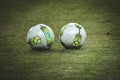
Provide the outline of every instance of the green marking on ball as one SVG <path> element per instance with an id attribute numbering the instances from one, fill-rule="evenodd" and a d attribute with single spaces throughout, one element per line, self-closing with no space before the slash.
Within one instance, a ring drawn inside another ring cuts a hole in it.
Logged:
<path id="1" fill-rule="evenodd" d="M 36 41 L 39 43 L 41 43 L 41 40 Z"/>
<path id="2" fill-rule="evenodd" d="M 76 41 L 75 44 L 78 45 L 79 45 L 79 42 Z"/>
<path id="3" fill-rule="evenodd" d="M 34 39 L 33 38 L 29 40 L 30 45 L 34 45 Z"/>
<path id="4" fill-rule="evenodd" d="M 62 28 L 60 31 L 60 36 L 62 36 L 64 31 Z"/>
<path id="5" fill-rule="evenodd" d="M 37 37 L 34 38 L 37 40 L 41 39 L 37 36 Z"/>
<path id="6" fill-rule="evenodd" d="M 76 47 L 76 48 L 80 46 L 81 36 L 80 34 L 76 34 L 75 38 L 72 45 L 74 46 L 72 47 Z"/>
<path id="7" fill-rule="evenodd" d="M 52 42 L 52 39 L 51 38 L 47 38 L 47 39 L 49 46 Z"/>
<path id="8" fill-rule="evenodd" d="M 37 43 L 37 39 L 34 38 L 34 43 L 38 44 Z"/>
<path id="9" fill-rule="evenodd" d="M 73 46 L 75 46 L 75 43 L 73 43 Z"/>
<path id="10" fill-rule="evenodd" d="M 66 29 L 67 25 L 65 25 L 60 31 L 60 36 L 64 35 L 63 34 L 65 29 Z"/>
<path id="11" fill-rule="evenodd" d="M 46 26 L 41 26 L 41 30 L 44 32 L 45 32 L 49 31 Z"/>
<path id="12" fill-rule="evenodd" d="M 78 47 L 80 43 L 76 41 L 76 42 L 73 43 L 74 48 L 75 47 Z"/>
<path id="13" fill-rule="evenodd" d="M 36 45 L 41 43 L 41 38 L 38 36 L 35 37 L 30 39 L 28 43 L 33 46 L 34 45 Z"/>
<path id="14" fill-rule="evenodd" d="M 41 26 L 41 30 L 42 30 L 47 40 L 47 44 L 49 47 L 52 43 L 52 39 L 51 34 L 49 30 L 46 26 Z"/>

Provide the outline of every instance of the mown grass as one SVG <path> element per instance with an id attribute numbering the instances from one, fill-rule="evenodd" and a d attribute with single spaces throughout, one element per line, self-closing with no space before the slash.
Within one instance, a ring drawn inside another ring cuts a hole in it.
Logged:
<path id="1" fill-rule="evenodd" d="M 100 0 L 48 0 L 40 0 L 42 1 L 37 0 L 33 1 L 21 0 L 14 0 L 10 1 L 6 0 L 1 0 L 0 7 L 0 33 L 1 31 L 0 38 L 0 79 L 3 80 L 59 80 L 118 80 L 120 73 L 120 54 L 119 56 L 120 50 L 120 29 L 119 25 L 120 25 L 119 21 L 120 17 L 119 0 L 113 0 L 115 1 L 109 0 L 110 1 L 104 0 L 100 1 Z M 43 51 L 45 50 L 37 51 L 31 50 L 28 46 L 26 42 L 26 38 L 27 32 L 29 28 L 40 23 L 46 24 L 52 28 L 55 34 L 55 41 L 52 46 L 51 50 Z M 59 36 L 59 31 L 62 27 L 62 26 L 70 22 L 75 22 L 79 23 L 85 27 L 87 34 L 87 40 L 85 44 L 82 48 L 78 50 L 74 50 L 66 49 L 60 44 L 58 34 Z"/>

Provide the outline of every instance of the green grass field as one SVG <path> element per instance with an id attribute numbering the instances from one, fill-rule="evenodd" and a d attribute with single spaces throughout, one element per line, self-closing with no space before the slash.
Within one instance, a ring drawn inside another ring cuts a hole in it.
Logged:
<path id="1" fill-rule="evenodd" d="M 120 0 L 1 0 L 0 3 L 0 80 L 119 80 L 120 78 Z M 28 46 L 26 42 L 26 36 L 28 31 L 30 27 L 34 26 L 41 23 L 46 24 L 52 28 L 55 34 L 55 41 L 50 50 L 44 51 L 45 50 L 37 51 L 31 50 Z M 80 49 L 76 50 L 66 49 L 60 44 L 59 37 L 58 38 L 61 27 L 70 22 L 76 22 L 84 26 L 86 30 L 87 34 L 87 40 L 84 46 Z"/>

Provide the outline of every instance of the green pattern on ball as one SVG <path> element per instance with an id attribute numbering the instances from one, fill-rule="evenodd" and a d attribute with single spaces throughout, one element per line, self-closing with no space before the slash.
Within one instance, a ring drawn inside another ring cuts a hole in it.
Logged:
<path id="1" fill-rule="evenodd" d="M 50 43 L 51 45 L 52 40 L 53 39 L 49 38 L 47 40 L 49 45 Z"/>
<path id="2" fill-rule="evenodd" d="M 64 35 L 63 34 L 65 29 L 66 29 L 67 25 L 65 25 L 60 31 L 60 36 Z"/>
<path id="3" fill-rule="evenodd" d="M 41 43 L 41 38 L 38 36 L 35 37 L 30 39 L 29 40 L 28 44 L 31 44 L 29 45 L 34 46 Z"/>
<path id="4" fill-rule="evenodd" d="M 74 48 L 79 48 L 80 47 L 80 43 L 82 36 L 80 34 L 76 34 L 75 38 L 72 45 L 73 45 Z"/>
<path id="5" fill-rule="evenodd" d="M 41 30 L 42 30 L 46 38 L 47 42 L 47 46 L 51 46 L 52 42 L 52 39 L 51 34 L 49 30 L 46 26 L 41 26 Z"/>

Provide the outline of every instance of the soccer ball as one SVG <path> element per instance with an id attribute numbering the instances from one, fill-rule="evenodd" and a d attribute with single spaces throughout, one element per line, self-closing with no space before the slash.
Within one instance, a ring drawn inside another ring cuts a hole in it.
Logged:
<path id="1" fill-rule="evenodd" d="M 54 34 L 51 28 L 48 26 L 44 24 L 39 24 L 35 26 L 33 26 L 33 27 L 29 29 L 27 36 L 27 42 L 30 47 L 30 48 L 35 49 L 49 49 L 53 43 L 54 41 Z"/>
<path id="2" fill-rule="evenodd" d="M 60 31 L 60 41 L 61 43 L 64 47 L 70 49 L 68 48 L 72 48 L 79 49 L 82 45 L 83 47 L 84 42 L 85 44 L 86 38 L 87 38 L 85 29 L 83 28 L 84 27 L 77 23 L 68 23 L 67 25 L 63 26 L 61 30 Z"/>

